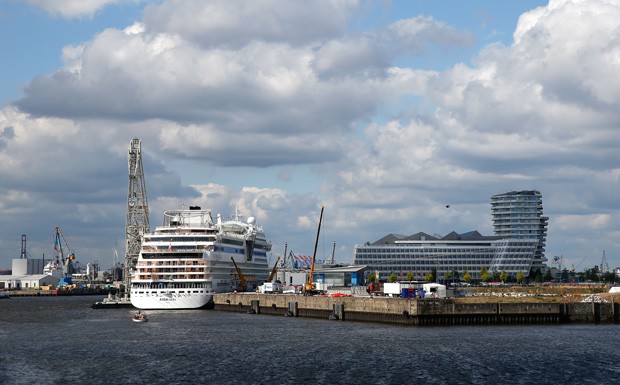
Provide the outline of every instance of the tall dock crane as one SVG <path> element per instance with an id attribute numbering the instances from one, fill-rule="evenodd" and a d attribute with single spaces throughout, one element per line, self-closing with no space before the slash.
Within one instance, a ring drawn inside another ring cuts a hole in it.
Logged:
<path id="1" fill-rule="evenodd" d="M 125 291 L 128 295 L 131 282 L 131 273 L 135 268 L 140 250 L 143 234 L 150 232 L 149 219 L 149 212 L 142 161 L 141 150 L 141 143 L 138 138 L 134 138 L 131 142 L 129 148 L 128 167 L 129 175 L 126 224 L 126 248 L 124 274 Z"/>
<path id="2" fill-rule="evenodd" d="M 317 294 L 316 287 L 313 281 L 313 276 L 315 265 L 316 258 L 316 254 L 320 233 L 322 219 L 324 208 L 322 205 L 321 209 L 319 221 L 316 238 L 314 248 L 312 261 L 310 270 L 308 274 L 308 278 L 306 283 L 303 288 L 303 295 L 312 295 Z"/>
<path id="3" fill-rule="evenodd" d="M 57 264 L 61 264 L 62 267 L 63 277 L 71 278 L 71 275 L 75 273 L 75 269 L 73 265 L 73 261 L 75 260 L 75 254 L 68 244 L 60 227 L 56 226 L 54 232 L 54 245 L 53 250 L 57 252 L 56 261 Z M 69 253 L 66 257 L 65 252 L 62 245 L 63 241 Z"/>

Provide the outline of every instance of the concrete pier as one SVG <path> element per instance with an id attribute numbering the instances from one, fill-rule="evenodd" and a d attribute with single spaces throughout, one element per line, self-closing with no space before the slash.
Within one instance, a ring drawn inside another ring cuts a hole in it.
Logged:
<path id="1" fill-rule="evenodd" d="M 124 308 L 134 308 L 128 296 L 120 296 L 109 293 L 107 297 L 100 301 L 95 302 L 92 306 L 93 309 L 103 309 Z"/>
<path id="2" fill-rule="evenodd" d="M 331 297 L 244 293 L 217 294 L 214 296 L 215 310 L 304 317 L 310 317 L 345 321 L 360 321 L 425 326 L 462 325 L 552 324 L 581 323 L 619 323 L 620 304 L 614 302 L 608 303 L 583 302 L 573 303 L 532 303 L 528 302 L 492 303 L 463 303 L 453 299 L 428 299 L 373 297 Z"/>

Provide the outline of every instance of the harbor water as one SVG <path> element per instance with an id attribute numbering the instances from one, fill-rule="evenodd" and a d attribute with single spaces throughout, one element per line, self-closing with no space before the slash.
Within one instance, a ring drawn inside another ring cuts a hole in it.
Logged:
<path id="1" fill-rule="evenodd" d="M 0 300 L 0 384 L 326 384 L 620 384 L 620 325 L 484 326 L 442 327 L 413 327 L 199 310 L 187 311 L 147 311 L 149 322 L 137 323 L 131 320 L 134 309 L 92 309 L 90 305 L 101 298 L 89 296 L 72 297 L 29 297 Z"/>

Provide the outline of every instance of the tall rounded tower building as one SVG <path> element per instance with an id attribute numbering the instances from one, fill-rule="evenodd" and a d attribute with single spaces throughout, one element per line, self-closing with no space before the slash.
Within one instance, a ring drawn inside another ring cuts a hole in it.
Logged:
<path id="1" fill-rule="evenodd" d="M 529 239 L 534 238 L 538 240 L 538 243 L 531 268 L 531 271 L 539 270 L 544 267 L 547 260 L 544 255 L 548 221 L 549 217 L 543 216 L 542 194 L 538 191 L 528 190 L 522 191 L 515 191 L 494 195 L 491 198 L 492 221 L 495 235 L 506 238 L 521 239 Z"/>

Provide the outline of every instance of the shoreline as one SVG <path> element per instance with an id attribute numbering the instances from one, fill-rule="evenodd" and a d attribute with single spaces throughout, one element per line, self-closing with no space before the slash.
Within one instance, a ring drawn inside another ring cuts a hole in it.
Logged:
<path id="1" fill-rule="evenodd" d="M 106 289 L 100 289 L 87 288 L 83 289 L 74 289 L 70 290 L 54 289 L 50 290 L 36 289 L 5 290 L 1 290 L 9 297 L 36 297 L 45 296 L 49 297 L 56 296 L 95 296 L 100 295 L 107 296 L 110 292 L 116 290 Z"/>

